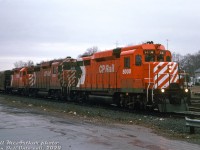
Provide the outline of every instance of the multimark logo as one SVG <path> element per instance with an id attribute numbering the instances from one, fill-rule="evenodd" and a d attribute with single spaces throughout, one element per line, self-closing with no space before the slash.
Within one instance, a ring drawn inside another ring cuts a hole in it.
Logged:
<path id="1" fill-rule="evenodd" d="M 110 64 L 112 65 L 100 65 L 99 68 L 99 73 L 109 73 L 114 72 L 114 64 Z"/>

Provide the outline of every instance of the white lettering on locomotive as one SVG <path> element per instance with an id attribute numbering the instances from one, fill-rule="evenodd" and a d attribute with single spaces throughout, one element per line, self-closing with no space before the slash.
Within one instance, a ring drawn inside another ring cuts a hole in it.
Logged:
<path id="1" fill-rule="evenodd" d="M 109 73 L 114 72 L 114 64 L 110 65 L 100 65 L 99 68 L 99 73 Z"/>
<path id="2" fill-rule="evenodd" d="M 131 74 L 131 69 L 123 69 L 122 74 Z"/>
<path id="3" fill-rule="evenodd" d="M 51 71 L 44 71 L 44 76 L 50 76 L 51 75 Z"/>
<path id="4" fill-rule="evenodd" d="M 105 69 L 105 65 L 100 65 L 99 68 L 99 73 L 103 73 Z"/>

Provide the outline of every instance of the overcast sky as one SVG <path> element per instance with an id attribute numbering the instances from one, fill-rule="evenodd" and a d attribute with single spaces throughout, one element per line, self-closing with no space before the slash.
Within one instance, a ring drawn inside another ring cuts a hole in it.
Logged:
<path id="1" fill-rule="evenodd" d="M 188 53 L 194 54 L 200 50 L 200 0 L 0 0 L 0 70 L 10 69 L 14 67 L 14 62 L 21 60 L 23 61 L 32 60 L 37 63 L 43 60 L 50 60 L 56 58 L 64 58 L 68 56 L 76 57 L 90 47 L 96 46 L 101 50 L 116 48 L 116 41 L 118 41 L 118 46 L 124 46 L 128 44 L 138 44 L 150 40 L 156 43 L 161 43 L 167 47 L 167 38 L 168 40 L 168 48 L 174 52 L 179 53 L 184 55 Z"/>

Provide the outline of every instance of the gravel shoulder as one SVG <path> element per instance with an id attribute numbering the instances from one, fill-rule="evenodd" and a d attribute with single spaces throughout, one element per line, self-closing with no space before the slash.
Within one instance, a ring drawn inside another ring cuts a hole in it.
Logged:
<path id="1" fill-rule="evenodd" d="M 99 107 L 82 106 L 74 104 L 68 103 L 60 103 L 53 101 L 49 101 L 45 100 L 20 97 L 15 96 L 15 97 L 7 95 L 0 95 L 0 103 L 7 105 L 11 107 L 22 108 L 27 111 L 34 113 L 47 114 L 56 117 L 69 118 L 81 121 L 94 123 L 100 125 L 110 124 L 131 125 L 137 125 L 149 128 L 155 133 L 162 136 L 169 138 L 169 139 L 186 141 L 191 143 L 200 144 L 200 129 L 195 129 L 196 134 L 189 134 L 189 128 L 185 126 L 185 118 L 179 118 L 167 117 L 162 115 L 153 115 L 146 113 L 132 113 L 110 110 Z"/>

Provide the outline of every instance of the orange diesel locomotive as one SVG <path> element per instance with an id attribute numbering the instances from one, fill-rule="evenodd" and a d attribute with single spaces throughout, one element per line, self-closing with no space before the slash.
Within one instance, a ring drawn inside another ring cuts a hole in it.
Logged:
<path id="1" fill-rule="evenodd" d="M 42 63 L 36 66 L 14 69 L 11 71 L 7 71 L 0 73 L 0 79 L 5 79 L 6 81 L 0 82 L 0 90 L 2 89 L 8 92 L 17 92 L 24 95 L 34 96 L 41 95 L 57 98 L 68 99 L 69 97 L 73 100 L 79 100 L 81 99 L 87 101 L 90 95 L 94 95 L 109 96 L 113 98 L 113 102 L 120 107 L 124 107 L 138 109 L 157 108 L 159 111 L 164 112 L 183 111 L 188 109 L 188 103 L 190 103 L 190 91 L 187 85 L 185 74 L 180 71 L 178 63 L 174 62 L 171 62 L 172 58 L 170 51 L 165 49 L 163 45 L 159 44 L 153 44 L 153 42 L 148 42 L 144 44 L 119 48 L 94 53 L 93 55 L 76 59 L 68 57 L 65 59 L 55 60 Z"/>
<path id="2" fill-rule="evenodd" d="M 183 74 L 180 73 L 178 63 L 174 62 L 171 62 L 172 57 L 170 51 L 165 49 L 163 45 L 159 44 L 153 44 L 153 42 L 149 42 L 144 44 L 133 46 L 124 47 L 95 53 L 91 56 L 81 58 L 77 60 L 78 67 L 81 71 L 80 78 L 77 78 L 77 82 L 76 86 L 70 86 L 71 97 L 81 97 L 87 100 L 88 95 L 103 95 L 112 96 L 114 103 L 121 107 L 138 108 L 158 108 L 160 112 L 165 112 L 187 110 L 188 105 L 187 105 L 190 100 L 190 93 L 188 88 L 184 81 Z"/>

